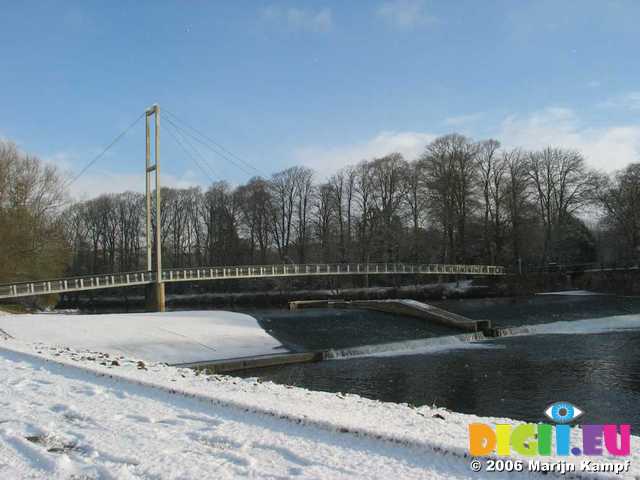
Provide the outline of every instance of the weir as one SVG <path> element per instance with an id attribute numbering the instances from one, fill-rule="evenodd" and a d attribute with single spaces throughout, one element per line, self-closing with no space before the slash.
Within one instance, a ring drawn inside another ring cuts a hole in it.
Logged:
<path id="1" fill-rule="evenodd" d="M 204 370 L 210 373 L 229 373 L 243 370 L 279 366 L 290 364 L 319 362 L 326 360 L 338 360 L 369 356 L 388 356 L 417 354 L 465 347 L 468 344 L 486 342 L 497 338 L 523 335 L 575 333 L 593 333 L 640 328 L 640 318 L 636 315 L 616 317 L 603 318 L 522 326 L 491 328 L 485 331 L 476 331 L 459 334 L 364 345 L 319 351 L 293 352 L 196 362 L 172 364 L 174 366 Z M 329 301 L 306 301 L 302 302 L 291 302 L 299 309 L 301 304 L 308 308 L 328 305 Z M 340 301 L 332 303 L 345 303 Z"/>
<path id="2" fill-rule="evenodd" d="M 350 308 L 370 310 L 420 318 L 441 325 L 469 332 L 484 332 L 490 336 L 495 336 L 492 332 L 490 320 L 473 320 L 468 318 L 428 304 L 412 300 L 402 299 L 391 299 L 387 300 L 356 300 L 352 301 L 334 300 L 318 300 L 296 301 L 289 302 L 290 311 L 305 308 Z"/>
<path id="3" fill-rule="evenodd" d="M 365 345 L 320 351 L 276 354 L 272 355 L 261 355 L 249 357 L 179 364 L 173 366 L 193 368 L 211 373 L 229 373 L 249 369 L 269 367 L 300 363 L 312 363 L 327 360 L 338 360 L 369 356 L 391 355 L 421 353 L 462 347 L 467 344 L 490 340 L 496 337 L 503 337 L 533 333 L 533 331 L 525 327 L 517 327 L 513 328 L 501 328 L 491 329 L 485 333 L 481 331 L 436 337 L 423 338 L 393 342 Z"/>

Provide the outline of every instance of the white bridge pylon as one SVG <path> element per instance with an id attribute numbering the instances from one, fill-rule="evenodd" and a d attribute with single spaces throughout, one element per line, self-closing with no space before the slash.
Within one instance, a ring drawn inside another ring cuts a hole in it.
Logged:
<path id="1" fill-rule="evenodd" d="M 290 264 L 235 266 L 224 266 L 193 268 L 162 269 L 162 279 L 156 279 L 156 272 L 144 271 L 94 275 L 18 283 L 0 285 L 0 299 L 6 299 L 31 296 L 143 285 L 165 282 L 184 282 L 216 280 L 284 277 L 354 275 L 449 275 L 472 276 L 498 276 L 506 274 L 503 266 L 486 265 L 420 264 L 391 263 L 352 263 L 348 264 Z"/>

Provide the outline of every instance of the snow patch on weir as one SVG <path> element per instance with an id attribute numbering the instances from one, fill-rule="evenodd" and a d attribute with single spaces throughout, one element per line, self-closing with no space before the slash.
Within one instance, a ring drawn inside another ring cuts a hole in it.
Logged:
<path id="1" fill-rule="evenodd" d="M 593 334 L 615 332 L 640 329 L 640 315 L 636 314 L 630 314 L 580 320 L 566 321 L 561 321 L 532 325 L 499 328 L 496 331 L 498 337 L 516 336 L 525 335 L 544 335 Z"/>
<path id="2" fill-rule="evenodd" d="M 554 322 L 523 327 L 515 327 L 511 329 L 515 334 L 527 333 L 534 334 L 587 334 L 602 333 L 640 329 L 640 315 L 636 314 L 629 314 L 581 320 Z"/>

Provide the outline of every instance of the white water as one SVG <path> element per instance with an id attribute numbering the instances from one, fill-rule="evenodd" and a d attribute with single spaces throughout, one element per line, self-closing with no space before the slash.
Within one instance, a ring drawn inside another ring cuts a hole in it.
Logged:
<path id="1" fill-rule="evenodd" d="M 327 359 L 344 359 L 358 357 L 374 356 L 378 357 L 389 356 L 411 355 L 425 353 L 432 353 L 438 351 L 465 348 L 495 348 L 495 345 L 478 342 L 487 339 L 481 332 L 448 336 L 436 337 L 395 342 L 360 346 L 338 350 L 331 350 L 327 352 Z"/>
<path id="2" fill-rule="evenodd" d="M 495 338 L 487 337 L 479 332 L 458 335 L 437 337 L 396 342 L 361 346 L 338 350 L 330 350 L 327 355 L 327 359 L 343 359 L 372 356 L 378 357 L 422 354 L 450 350 L 466 348 L 504 348 L 504 346 L 494 343 Z M 630 314 L 598 318 L 570 321 L 562 321 L 525 326 L 499 328 L 499 337 L 530 335 L 544 335 L 593 334 L 640 329 L 640 314 Z"/>
<path id="3" fill-rule="evenodd" d="M 538 293 L 535 295 L 557 295 L 578 296 L 595 296 L 606 295 L 608 294 L 588 291 L 586 290 L 568 290 L 564 291 L 544 292 Z"/>

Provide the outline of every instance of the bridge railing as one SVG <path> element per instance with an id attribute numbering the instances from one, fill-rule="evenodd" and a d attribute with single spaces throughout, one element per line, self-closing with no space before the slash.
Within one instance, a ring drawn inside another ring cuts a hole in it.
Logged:
<path id="1" fill-rule="evenodd" d="M 381 263 L 341 263 L 339 264 L 292 264 L 208 267 L 169 269 L 163 270 L 162 280 L 166 282 L 173 282 L 191 280 L 236 278 L 250 278 L 284 276 L 328 275 L 373 274 L 473 274 L 492 275 L 504 275 L 504 267 L 488 265 L 463 265 L 429 264 Z"/>
<path id="2" fill-rule="evenodd" d="M 38 295 L 68 291 L 74 291 L 107 288 L 111 288 L 119 286 L 148 284 L 155 281 L 156 276 L 154 272 L 139 271 L 135 272 L 79 276 L 62 279 L 56 279 L 31 282 L 23 282 L 12 284 L 0 285 L 0 298 L 5 297 L 13 297 L 33 295 Z"/>

